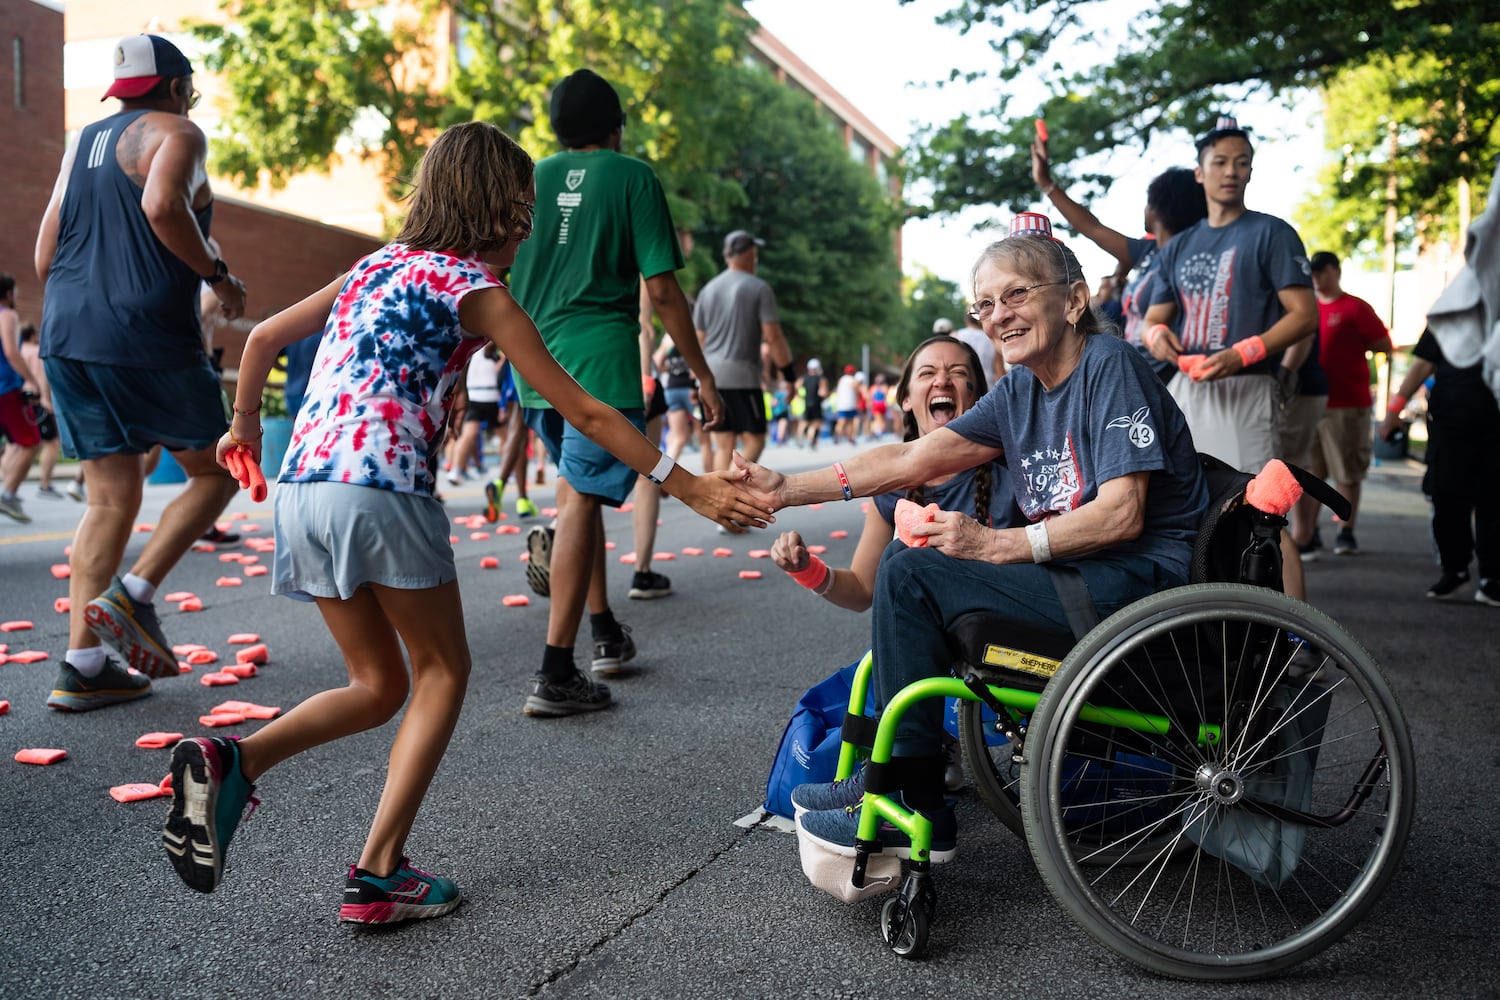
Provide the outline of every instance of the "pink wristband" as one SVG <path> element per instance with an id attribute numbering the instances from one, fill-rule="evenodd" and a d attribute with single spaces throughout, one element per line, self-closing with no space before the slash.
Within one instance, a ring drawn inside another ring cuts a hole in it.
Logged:
<path id="1" fill-rule="evenodd" d="M 1171 329 L 1165 324 L 1159 323 L 1153 325 L 1146 329 L 1142 336 L 1142 340 L 1148 350 L 1153 349 L 1156 338 L 1159 336 L 1161 331 Z"/>
<path id="2" fill-rule="evenodd" d="M 1258 335 L 1235 343 L 1233 348 L 1239 356 L 1244 366 L 1248 367 L 1267 358 L 1267 352 L 1262 337 Z"/>
<path id="3" fill-rule="evenodd" d="M 854 496 L 849 479 L 844 469 L 843 465 L 839 462 L 835 462 L 832 467 L 837 476 L 842 493 L 844 502 L 852 500 Z"/>
<path id="4" fill-rule="evenodd" d="M 1409 399 L 1405 396 L 1399 393 L 1392 393 L 1388 399 L 1386 409 L 1387 414 L 1394 414 L 1398 415 L 1405 410 L 1409 403 Z"/>
<path id="5" fill-rule="evenodd" d="M 816 591 L 825 581 L 830 573 L 830 569 L 820 557 L 812 555 L 806 568 L 796 571 L 787 571 L 789 576 L 799 584 L 807 589 Z"/>

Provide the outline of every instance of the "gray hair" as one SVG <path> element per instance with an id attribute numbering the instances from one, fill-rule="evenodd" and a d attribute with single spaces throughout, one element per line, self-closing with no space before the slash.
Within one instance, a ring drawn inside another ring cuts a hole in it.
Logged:
<path id="1" fill-rule="evenodd" d="M 982 251 L 971 272 L 971 290 L 976 285 L 979 270 L 987 263 L 1013 271 L 1031 282 L 1065 282 L 1069 285 L 1086 280 L 1076 256 L 1066 245 L 1052 237 L 1037 233 L 1021 233 L 1004 238 L 989 245 Z M 1101 331 L 1100 320 L 1090 305 L 1077 322 L 1077 330 L 1087 336 Z"/>

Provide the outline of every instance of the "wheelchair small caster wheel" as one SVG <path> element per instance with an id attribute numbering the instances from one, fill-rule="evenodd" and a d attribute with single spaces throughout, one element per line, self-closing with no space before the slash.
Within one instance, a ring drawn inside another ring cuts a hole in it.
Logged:
<path id="1" fill-rule="evenodd" d="M 919 900 L 908 902 L 902 894 L 888 899 L 882 907 L 880 923 L 882 938 L 893 953 L 904 958 L 920 958 L 925 953 L 932 920 L 932 912 Z"/>

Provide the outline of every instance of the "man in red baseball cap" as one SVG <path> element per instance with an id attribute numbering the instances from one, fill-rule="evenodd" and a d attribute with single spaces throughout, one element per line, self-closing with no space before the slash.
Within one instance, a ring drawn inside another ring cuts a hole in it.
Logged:
<path id="1" fill-rule="evenodd" d="M 175 45 L 158 36 L 140 35 L 121 39 L 114 48 L 114 82 L 106 94 L 121 99 L 120 110 L 84 128 L 66 153 L 36 241 L 35 267 L 46 284 L 40 349 L 64 451 L 80 460 L 88 483 L 88 506 L 74 539 L 69 584 L 72 609 L 68 647 L 48 706 L 65 711 L 86 711 L 150 695 L 152 677 L 174 676 L 180 671 L 154 610 L 153 596 L 166 573 L 214 522 L 236 491 L 236 483 L 215 460 L 215 446 L 228 425 L 220 382 L 204 351 L 199 313 L 199 289 L 206 281 L 227 320 L 244 314 L 245 290 L 208 239 L 214 201 L 206 173 L 206 137 L 186 116 L 197 100 L 190 63 Z M 144 455 L 158 444 L 168 449 L 188 475 L 188 484 L 162 515 L 148 543 L 123 576 L 118 575 L 141 500 Z"/>

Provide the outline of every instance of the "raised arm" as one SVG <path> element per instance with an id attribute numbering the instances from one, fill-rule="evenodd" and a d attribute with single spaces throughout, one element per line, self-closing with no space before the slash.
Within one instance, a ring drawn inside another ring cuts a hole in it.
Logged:
<path id="1" fill-rule="evenodd" d="M 1045 142 L 1036 138 L 1031 145 L 1032 175 L 1042 194 L 1049 199 L 1072 228 L 1127 266 L 1131 265 L 1128 237 L 1102 223 L 1091 210 L 1073 200 L 1057 182 L 1050 172 L 1050 163 Z"/>

